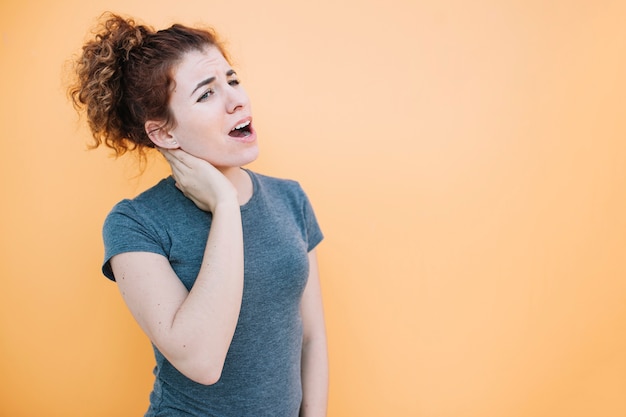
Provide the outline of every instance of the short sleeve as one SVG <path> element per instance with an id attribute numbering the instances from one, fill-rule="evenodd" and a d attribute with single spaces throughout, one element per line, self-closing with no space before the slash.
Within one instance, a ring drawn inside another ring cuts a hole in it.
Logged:
<path id="1" fill-rule="evenodd" d="M 102 231 L 104 247 L 104 260 L 102 268 L 103 274 L 108 278 L 115 281 L 114 275 L 110 265 L 110 261 L 112 257 L 118 254 L 129 252 L 150 252 L 160 254 L 166 256 L 161 239 L 155 229 L 150 223 L 149 219 L 141 215 L 130 200 L 123 200 L 112 209 L 105 220 Z"/>
<path id="2" fill-rule="evenodd" d="M 303 208 L 303 216 L 304 224 L 307 236 L 308 252 L 312 251 L 323 239 L 324 237 L 316 217 L 312 206 L 308 197 L 304 193 Z"/>

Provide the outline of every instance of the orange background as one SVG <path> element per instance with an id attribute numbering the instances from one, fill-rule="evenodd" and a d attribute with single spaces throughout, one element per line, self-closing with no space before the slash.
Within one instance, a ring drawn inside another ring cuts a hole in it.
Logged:
<path id="1" fill-rule="evenodd" d="M 102 251 L 100 228 L 105 215 L 116 201 L 136 194 L 167 173 L 164 164 L 155 160 L 140 177 L 132 157 L 113 161 L 105 150 L 85 151 L 89 135 L 65 97 L 63 82 L 65 61 L 78 51 L 97 16 L 106 9 L 136 16 L 159 28 L 175 22 L 212 24 L 224 35 L 252 100 L 261 141 L 261 158 L 251 167 L 266 174 L 298 179 L 308 192 L 327 237 L 319 249 L 331 358 L 330 417 L 417 416 L 431 417 L 508 416 L 618 417 L 626 414 L 626 3 L 606 0 L 358 1 L 223 0 L 174 2 L 57 0 L 53 6 L 31 0 L 3 1 L 0 6 L 1 235 L 0 348 L 0 415 L 14 417 L 140 416 L 145 411 L 152 380 L 151 348 L 126 310 L 116 288 L 99 273 Z"/>

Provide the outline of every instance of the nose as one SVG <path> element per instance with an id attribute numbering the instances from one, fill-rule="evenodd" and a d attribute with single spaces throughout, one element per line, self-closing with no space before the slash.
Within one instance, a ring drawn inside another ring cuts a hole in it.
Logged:
<path id="1" fill-rule="evenodd" d="M 248 102 L 248 98 L 247 94 L 244 89 L 240 85 L 232 86 L 229 85 L 228 92 L 227 106 L 227 110 L 229 113 L 233 113 L 245 107 Z"/>

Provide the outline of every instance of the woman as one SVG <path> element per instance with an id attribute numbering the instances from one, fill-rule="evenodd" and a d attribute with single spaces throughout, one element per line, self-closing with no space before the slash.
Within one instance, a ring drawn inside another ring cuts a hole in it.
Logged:
<path id="1" fill-rule="evenodd" d="M 325 332 L 315 247 L 323 238 L 307 197 L 296 182 L 263 176 L 241 167 L 257 159 L 258 148 L 249 99 L 214 32 L 177 25 L 158 31 L 113 14 L 107 14 L 94 38 L 86 43 L 76 66 L 77 81 L 70 91 L 74 104 L 85 111 L 95 140 L 94 147 L 105 144 L 119 155 L 132 150 L 142 155 L 150 148 L 157 148 L 169 163 L 173 174 L 133 199 L 119 202 L 107 217 L 103 229 L 105 248 L 103 273 L 117 284 L 126 304 L 154 347 L 156 361 L 154 386 L 146 416 L 325 416 L 327 401 L 327 357 Z"/>

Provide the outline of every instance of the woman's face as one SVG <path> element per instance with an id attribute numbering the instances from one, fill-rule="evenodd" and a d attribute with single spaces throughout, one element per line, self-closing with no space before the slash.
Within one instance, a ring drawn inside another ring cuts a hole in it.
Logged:
<path id="1" fill-rule="evenodd" d="M 170 108 L 177 123 L 169 132 L 177 142 L 179 147 L 190 154 L 207 161 L 218 168 L 240 167 L 255 160 L 258 155 L 258 149 L 256 133 L 252 126 L 252 119 L 250 102 L 247 94 L 240 84 L 236 74 L 219 50 L 214 47 L 209 47 L 201 51 L 191 51 L 185 54 L 182 60 L 173 70 L 174 88 L 170 98 Z"/>

